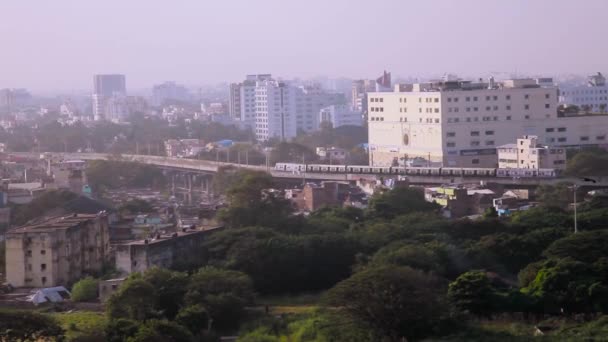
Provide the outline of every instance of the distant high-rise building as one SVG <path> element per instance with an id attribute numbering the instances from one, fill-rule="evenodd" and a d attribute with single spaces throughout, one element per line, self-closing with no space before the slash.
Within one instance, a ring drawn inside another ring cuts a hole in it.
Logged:
<path id="1" fill-rule="evenodd" d="M 256 112 L 255 103 L 255 94 L 256 82 L 260 81 L 269 80 L 273 77 L 269 74 L 257 74 L 255 75 L 247 75 L 245 80 L 240 83 L 234 83 L 230 85 L 230 95 L 228 107 L 229 107 L 229 115 L 235 120 L 241 121 L 246 125 L 253 127 L 255 123 Z"/>
<path id="2" fill-rule="evenodd" d="M 326 92 L 318 86 L 295 86 L 289 83 L 275 80 L 269 78 L 256 81 L 255 92 L 252 96 L 254 101 L 253 106 L 255 113 L 255 132 L 257 140 L 264 141 L 271 139 L 288 140 L 294 138 L 298 132 L 310 132 L 319 129 L 319 112 L 322 108 L 332 105 L 346 104 L 346 99 L 344 94 Z"/>
<path id="3" fill-rule="evenodd" d="M 174 82 L 166 82 L 154 86 L 152 90 L 152 103 L 156 106 L 160 106 L 168 100 L 186 101 L 190 100 L 190 96 L 189 92 L 187 88 Z"/>
<path id="4" fill-rule="evenodd" d="M 92 97 L 93 105 L 93 112 L 95 120 L 104 120 L 108 115 L 106 109 L 109 103 L 113 108 L 115 107 L 113 103 L 118 103 L 120 98 L 126 97 L 126 80 L 125 75 L 115 74 L 108 74 L 104 75 L 94 75 L 93 93 Z"/>
<path id="5" fill-rule="evenodd" d="M 5 107 L 13 110 L 15 106 L 16 107 L 28 104 L 32 98 L 31 94 L 25 89 L 0 89 L 0 107 Z"/>
<path id="6" fill-rule="evenodd" d="M 343 104 L 345 105 L 331 105 L 327 107 L 322 108 L 319 113 L 319 127 L 323 122 L 330 123 L 334 128 L 342 126 L 363 126 L 363 121 L 362 112 L 353 110 L 350 106 Z"/>
<path id="7" fill-rule="evenodd" d="M 255 113 L 255 131 L 256 139 L 260 141 L 266 141 L 273 138 L 281 140 L 286 140 L 295 137 L 297 132 L 295 119 L 296 113 L 296 88 L 290 87 L 287 83 L 269 79 L 257 81 L 255 89 L 254 103 Z"/>
<path id="8" fill-rule="evenodd" d="M 374 80 L 356 80 L 352 82 L 351 105 L 353 109 L 360 112 L 364 111 L 367 107 L 367 93 L 375 91 L 376 89 Z"/>

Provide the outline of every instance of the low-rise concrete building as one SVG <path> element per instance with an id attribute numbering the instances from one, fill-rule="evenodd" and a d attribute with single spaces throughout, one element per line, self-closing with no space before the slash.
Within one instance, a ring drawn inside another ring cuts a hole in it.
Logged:
<path id="1" fill-rule="evenodd" d="M 104 303 L 113 293 L 117 291 L 120 286 L 125 280 L 127 278 L 115 278 L 117 279 L 101 280 L 98 286 L 99 300 Z"/>
<path id="2" fill-rule="evenodd" d="M 323 147 L 316 147 L 316 153 L 322 160 L 331 164 L 345 164 L 349 156 L 349 153 L 346 149 L 334 147 L 327 148 Z"/>
<path id="3" fill-rule="evenodd" d="M 469 189 L 462 187 L 438 187 L 436 188 L 429 188 L 425 189 L 425 199 L 429 202 L 433 202 L 438 204 L 443 207 L 445 216 L 453 218 L 482 214 L 485 210 L 493 205 L 492 200 L 495 196 L 494 191 L 487 189 Z"/>
<path id="4" fill-rule="evenodd" d="M 156 266 L 160 267 L 169 268 L 179 265 L 185 265 L 199 262 L 201 257 L 200 252 L 200 246 L 208 234 L 221 227 L 216 227 L 207 230 L 191 229 L 186 229 L 167 235 L 158 234 L 154 238 L 121 243 L 114 245 L 116 265 L 117 269 L 127 274 L 135 272 L 143 272 L 149 268 Z"/>
<path id="5" fill-rule="evenodd" d="M 538 144 L 538 137 L 529 135 L 518 139 L 516 144 L 508 144 L 497 147 L 499 168 L 532 169 L 552 169 L 561 170 L 565 169 L 566 163 L 566 150 L 560 147 L 556 148 Z"/>
<path id="6" fill-rule="evenodd" d="M 352 202 L 361 202 L 365 195 L 361 189 L 344 182 L 322 182 L 320 185 L 312 183 L 308 183 L 301 189 L 289 189 L 285 191 L 285 197 L 290 200 L 299 211 L 306 212 L 311 212 L 327 206 L 335 206 L 352 205 Z"/>
<path id="7" fill-rule="evenodd" d="M 104 212 L 97 214 L 73 214 L 61 217 L 56 217 L 31 225 L 27 225 L 8 231 L 6 235 L 6 274 L 7 282 L 16 287 L 48 287 L 71 284 L 88 274 L 99 272 L 108 260 L 110 247 L 109 242 L 108 215 Z"/>

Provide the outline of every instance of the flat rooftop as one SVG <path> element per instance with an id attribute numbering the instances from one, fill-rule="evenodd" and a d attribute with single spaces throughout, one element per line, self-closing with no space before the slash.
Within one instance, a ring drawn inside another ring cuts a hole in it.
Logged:
<path id="1" fill-rule="evenodd" d="M 217 227 L 212 227 L 191 229 L 187 229 L 185 232 L 180 230 L 179 232 L 168 234 L 163 234 L 158 237 L 151 238 L 138 240 L 128 241 L 121 243 L 115 245 L 130 246 L 152 245 L 162 243 L 176 238 L 180 238 L 205 232 L 212 231 L 223 227 L 221 226 L 215 226 Z"/>
<path id="2" fill-rule="evenodd" d="M 79 225 L 85 222 L 95 219 L 100 215 L 97 214 L 70 214 L 70 215 L 55 217 L 30 225 L 26 225 L 9 230 L 7 234 L 41 233 L 46 232 L 52 232 L 57 230 L 68 229 Z"/>

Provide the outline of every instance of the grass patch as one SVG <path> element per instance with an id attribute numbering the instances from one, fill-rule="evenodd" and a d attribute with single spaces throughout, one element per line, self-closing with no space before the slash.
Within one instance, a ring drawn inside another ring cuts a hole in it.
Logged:
<path id="1" fill-rule="evenodd" d="M 78 311 L 80 312 L 64 313 L 56 313 L 52 315 L 60 324 L 66 332 L 66 338 L 68 342 L 79 338 L 97 338 L 93 341 L 104 341 L 104 330 L 107 323 L 107 317 L 102 313 L 86 311 Z"/>

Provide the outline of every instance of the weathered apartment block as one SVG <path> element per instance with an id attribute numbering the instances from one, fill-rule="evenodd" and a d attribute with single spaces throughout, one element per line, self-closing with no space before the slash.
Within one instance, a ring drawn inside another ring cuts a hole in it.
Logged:
<path id="1" fill-rule="evenodd" d="M 51 218 L 41 222 L 16 228 L 7 232 L 6 237 L 6 274 L 7 282 L 16 287 L 48 287 L 62 285 L 68 285 L 78 280 L 87 274 L 101 271 L 105 263 L 109 258 L 109 237 L 108 218 L 105 212 L 95 214 L 73 214 L 66 216 Z"/>
<path id="2" fill-rule="evenodd" d="M 204 230 L 194 229 L 186 229 L 167 235 L 157 235 L 156 238 L 133 241 L 114 245 L 116 265 L 117 269 L 125 273 L 142 272 L 154 266 L 166 268 L 198 263 L 202 257 L 201 248 L 201 244 L 209 233 L 220 228 L 219 227 Z"/>

